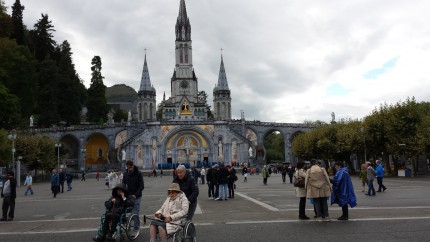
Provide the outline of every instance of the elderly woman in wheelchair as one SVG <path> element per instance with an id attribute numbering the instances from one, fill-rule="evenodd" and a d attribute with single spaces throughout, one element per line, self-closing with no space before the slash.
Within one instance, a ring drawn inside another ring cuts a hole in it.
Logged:
<path id="1" fill-rule="evenodd" d="M 185 218 L 188 212 L 189 207 L 189 203 L 187 198 L 185 194 L 181 191 L 179 185 L 176 183 L 172 183 L 168 190 L 168 195 L 165 201 L 162 206 L 153 216 L 158 219 L 152 221 L 150 227 L 150 237 L 152 242 L 156 242 L 157 231 L 159 234 L 162 242 L 167 242 L 169 235 L 173 234 L 178 230 L 181 225 L 181 223 Z"/>
<path id="2" fill-rule="evenodd" d="M 117 231 L 118 224 L 120 226 L 120 230 L 124 227 L 130 225 L 130 221 L 125 220 L 129 220 L 133 221 L 138 218 L 129 217 L 131 218 L 126 218 L 127 212 L 130 212 L 134 205 L 134 199 L 131 195 L 130 197 L 127 189 L 124 184 L 118 184 L 112 191 L 112 195 L 105 203 L 106 213 L 102 215 L 99 229 L 97 235 L 93 240 L 98 242 L 107 241 L 112 241 L 117 239 L 113 236 Z M 127 234 L 127 235 L 128 237 L 135 238 Z"/>

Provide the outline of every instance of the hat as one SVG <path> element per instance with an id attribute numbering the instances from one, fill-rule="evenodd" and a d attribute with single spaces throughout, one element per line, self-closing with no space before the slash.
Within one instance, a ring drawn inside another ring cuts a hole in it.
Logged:
<path id="1" fill-rule="evenodd" d="M 180 189 L 179 184 L 177 183 L 172 183 L 168 189 L 168 191 L 173 191 L 182 192 Z"/>
<path id="2" fill-rule="evenodd" d="M 128 189 L 127 188 L 125 184 L 121 183 L 117 185 L 112 191 L 112 196 L 115 197 L 117 196 L 117 190 L 119 189 L 123 190 L 126 197 L 130 196 L 129 195 Z"/>

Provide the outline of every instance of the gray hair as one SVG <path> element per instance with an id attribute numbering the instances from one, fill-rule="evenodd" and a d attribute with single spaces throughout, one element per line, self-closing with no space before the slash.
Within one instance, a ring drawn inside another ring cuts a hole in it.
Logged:
<path id="1" fill-rule="evenodd" d="M 177 170 L 186 171 L 186 167 L 183 165 L 179 165 L 177 168 Z"/>

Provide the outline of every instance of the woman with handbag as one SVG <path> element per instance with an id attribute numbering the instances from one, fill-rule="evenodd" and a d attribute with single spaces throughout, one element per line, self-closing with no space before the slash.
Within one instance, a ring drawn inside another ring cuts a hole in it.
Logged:
<path id="1" fill-rule="evenodd" d="M 306 200 L 306 190 L 304 186 L 305 185 L 306 173 L 304 169 L 303 169 L 305 164 L 303 161 L 299 161 L 296 166 L 296 171 L 294 176 L 295 180 L 294 184 L 296 187 L 296 196 L 300 198 L 299 207 L 299 219 L 303 220 L 307 220 L 310 218 L 305 214 Z"/>

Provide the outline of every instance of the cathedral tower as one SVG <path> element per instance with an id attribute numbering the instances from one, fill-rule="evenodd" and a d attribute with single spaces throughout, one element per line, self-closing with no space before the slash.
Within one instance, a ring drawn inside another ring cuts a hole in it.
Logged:
<path id="1" fill-rule="evenodd" d="M 146 53 L 145 55 L 144 64 L 143 68 L 141 81 L 140 88 L 138 94 L 137 108 L 138 120 L 140 122 L 148 120 L 156 120 L 156 90 L 151 84 L 146 57 Z"/>
<path id="2" fill-rule="evenodd" d="M 214 118 L 220 120 L 227 120 L 231 119 L 231 92 L 228 86 L 228 84 L 222 54 L 221 57 L 221 61 L 219 73 L 218 83 L 213 90 L 213 96 L 214 114 Z"/>
<path id="3" fill-rule="evenodd" d="M 184 116 L 192 118 L 206 119 L 205 105 L 198 97 L 198 82 L 193 68 L 192 55 L 191 27 L 186 8 L 185 1 L 181 0 L 175 28 L 175 66 L 173 75 L 171 79 L 171 97 L 163 103 L 163 119 L 169 119 L 176 118 L 180 116 Z"/>

